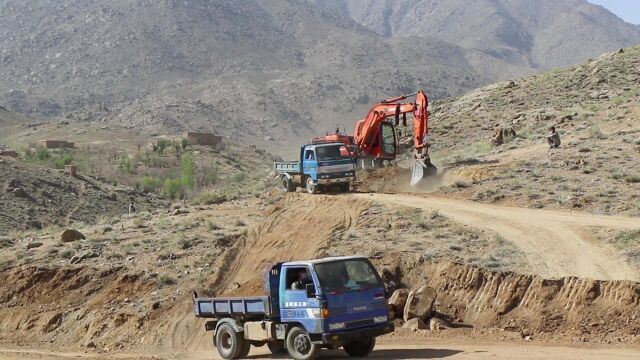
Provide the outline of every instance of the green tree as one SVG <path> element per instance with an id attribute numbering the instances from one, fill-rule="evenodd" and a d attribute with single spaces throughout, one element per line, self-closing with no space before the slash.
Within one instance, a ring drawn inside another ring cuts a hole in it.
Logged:
<path id="1" fill-rule="evenodd" d="M 169 146 L 169 141 L 165 139 L 159 139 L 157 142 L 158 153 L 162 155 L 164 153 L 164 149 Z"/>
<path id="2" fill-rule="evenodd" d="M 181 191 L 182 189 L 182 184 L 180 179 L 166 179 L 164 183 L 163 190 L 164 194 L 172 199 L 175 199 Z"/>
<path id="3" fill-rule="evenodd" d="M 193 157 L 189 153 L 182 158 L 182 173 L 181 182 L 183 187 L 187 189 L 193 189 L 194 185 L 194 172 L 195 166 Z"/>
<path id="4" fill-rule="evenodd" d="M 181 138 L 181 143 L 182 149 L 186 151 L 187 147 L 188 147 L 189 143 L 188 139 L 184 138 L 182 140 Z"/>

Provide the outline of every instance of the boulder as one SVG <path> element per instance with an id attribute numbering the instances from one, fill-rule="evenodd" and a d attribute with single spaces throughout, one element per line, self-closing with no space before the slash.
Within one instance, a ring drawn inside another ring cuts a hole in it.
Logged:
<path id="1" fill-rule="evenodd" d="M 414 331 L 422 330 L 426 330 L 428 328 L 427 326 L 422 319 L 417 318 L 413 318 L 403 324 L 402 328 L 408 329 Z"/>
<path id="2" fill-rule="evenodd" d="M 71 258 L 69 262 L 71 264 L 77 264 L 87 259 L 95 258 L 100 256 L 100 253 L 99 253 L 95 251 L 86 251 L 86 252 L 76 255 Z"/>
<path id="3" fill-rule="evenodd" d="M 451 324 L 447 321 L 443 319 L 435 317 L 431 317 L 433 318 L 430 318 L 428 323 L 429 327 L 430 330 L 434 331 L 438 330 L 442 330 L 451 328 Z"/>
<path id="4" fill-rule="evenodd" d="M 392 295 L 389 300 L 389 304 L 392 308 L 395 314 L 403 314 L 405 306 L 409 293 L 409 291 L 405 289 L 399 289 L 394 291 Z"/>
<path id="5" fill-rule="evenodd" d="M 71 242 L 79 240 L 85 239 L 85 236 L 80 232 L 74 229 L 67 229 L 62 232 L 60 237 L 62 242 Z"/>
<path id="6" fill-rule="evenodd" d="M 437 295 L 437 293 L 432 287 L 423 286 L 418 289 L 409 293 L 404 310 L 404 314 L 403 318 L 405 322 L 414 318 L 419 318 L 424 320 L 431 316 L 434 311 L 434 306 Z"/>
<path id="7" fill-rule="evenodd" d="M 42 242 L 36 241 L 31 241 L 33 242 L 29 242 L 26 246 L 26 249 L 31 249 L 40 247 L 44 244 Z"/>

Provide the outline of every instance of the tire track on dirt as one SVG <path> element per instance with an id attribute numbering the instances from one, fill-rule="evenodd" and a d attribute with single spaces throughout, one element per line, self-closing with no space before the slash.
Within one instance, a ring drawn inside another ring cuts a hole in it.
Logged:
<path id="1" fill-rule="evenodd" d="M 612 249 L 595 241 L 584 229 L 588 227 L 603 227 L 622 230 L 640 228 L 640 219 L 621 216 L 602 216 L 583 213 L 522 208 L 509 206 L 503 206 L 436 197 L 425 197 L 407 194 L 357 194 L 353 197 L 377 201 L 383 204 L 419 208 L 424 210 L 437 209 L 442 213 L 459 222 L 478 228 L 487 229 L 498 233 L 523 251 L 529 262 L 539 275 L 547 277 L 577 276 L 603 280 L 639 280 L 639 274 L 630 267 L 623 258 Z"/>

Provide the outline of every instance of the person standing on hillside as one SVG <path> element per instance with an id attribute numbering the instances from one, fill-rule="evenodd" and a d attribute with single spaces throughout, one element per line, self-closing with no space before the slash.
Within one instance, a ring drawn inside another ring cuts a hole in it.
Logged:
<path id="1" fill-rule="evenodd" d="M 553 126 L 548 129 L 550 133 L 547 137 L 547 141 L 549 145 L 549 149 L 556 149 L 560 147 L 561 143 L 560 136 L 558 132 L 556 130 L 555 126 Z"/>

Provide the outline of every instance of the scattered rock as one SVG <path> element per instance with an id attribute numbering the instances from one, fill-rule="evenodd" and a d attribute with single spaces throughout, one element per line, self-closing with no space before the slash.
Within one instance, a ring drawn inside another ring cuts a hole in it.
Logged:
<path id="1" fill-rule="evenodd" d="M 591 149 L 586 147 L 585 147 L 578 149 L 578 152 L 581 153 L 586 153 L 591 152 Z"/>
<path id="2" fill-rule="evenodd" d="M 451 328 L 451 324 L 447 321 L 443 319 L 437 317 L 433 317 L 429 319 L 429 329 L 433 331 L 442 330 L 448 329 Z"/>
<path id="3" fill-rule="evenodd" d="M 411 291 L 408 296 L 404 310 L 403 320 L 407 321 L 414 318 L 426 319 L 434 313 L 434 304 L 438 293 L 432 288 L 425 286 L 423 286 L 415 291 Z"/>
<path id="4" fill-rule="evenodd" d="M 44 244 L 42 242 L 36 241 L 31 241 L 33 242 L 29 242 L 26 246 L 26 249 L 31 249 L 40 247 Z"/>
<path id="5" fill-rule="evenodd" d="M 160 302 L 157 301 L 152 304 L 152 309 L 154 310 L 158 310 L 160 307 Z"/>
<path id="6" fill-rule="evenodd" d="M 88 348 L 96 348 L 96 344 L 92 341 L 91 341 L 85 345 Z"/>
<path id="7" fill-rule="evenodd" d="M 95 251 L 87 251 L 83 253 L 72 257 L 69 262 L 71 264 L 77 264 L 87 259 L 99 257 L 100 255 L 101 254 Z"/>
<path id="8" fill-rule="evenodd" d="M 173 216 L 184 214 L 188 214 L 189 212 L 188 210 L 180 209 L 175 209 L 172 213 Z"/>
<path id="9" fill-rule="evenodd" d="M 29 220 L 28 222 L 27 220 L 27 225 L 31 228 L 38 229 L 42 229 L 43 227 L 43 225 L 41 221 L 37 220 Z"/>
<path id="10" fill-rule="evenodd" d="M 395 314 L 403 314 L 406 303 L 409 295 L 409 291 L 405 289 L 399 289 L 394 291 L 392 295 L 389 300 L 389 304 L 392 308 Z"/>
<path id="11" fill-rule="evenodd" d="M 85 236 L 80 232 L 74 229 L 65 229 L 61 234 L 61 241 L 66 243 L 67 242 L 71 242 L 85 239 Z"/>
<path id="12" fill-rule="evenodd" d="M 405 322 L 402 327 L 406 329 L 409 329 L 413 331 L 424 330 L 428 328 L 427 326 L 422 319 L 418 318 L 414 318 Z"/>
<path id="13" fill-rule="evenodd" d="M 12 193 L 14 196 L 22 198 L 27 197 L 27 193 L 21 188 L 14 188 L 12 191 Z"/>

